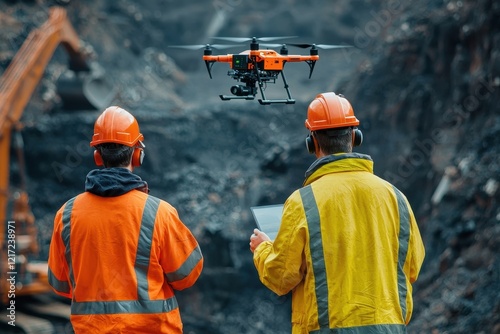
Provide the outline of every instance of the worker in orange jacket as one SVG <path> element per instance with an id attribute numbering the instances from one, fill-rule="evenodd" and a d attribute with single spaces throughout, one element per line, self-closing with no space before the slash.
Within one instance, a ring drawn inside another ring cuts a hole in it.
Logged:
<path id="1" fill-rule="evenodd" d="M 56 214 L 49 254 L 49 282 L 57 294 L 71 298 L 71 322 L 76 333 L 182 333 L 182 322 L 174 291 L 191 287 L 202 273 L 203 259 L 197 240 L 181 221 L 175 208 L 168 203 L 149 194 L 147 183 L 131 171 L 141 165 L 144 157 L 143 135 L 135 118 L 128 112 L 120 107 L 113 106 L 106 109 L 95 122 L 93 138 L 90 145 L 95 148 L 94 155 L 96 164 L 106 168 L 91 170 L 86 178 L 85 191 L 65 203 Z"/>

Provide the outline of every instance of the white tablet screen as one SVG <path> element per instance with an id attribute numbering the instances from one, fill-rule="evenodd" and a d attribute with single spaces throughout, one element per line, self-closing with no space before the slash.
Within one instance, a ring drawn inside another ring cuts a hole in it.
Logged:
<path id="1" fill-rule="evenodd" d="M 278 204 L 276 205 L 272 205 L 252 207 L 251 208 L 252 213 L 256 222 L 257 228 L 268 235 L 271 240 L 274 240 L 278 232 L 281 221 L 282 214 L 283 210 L 283 204 Z"/>

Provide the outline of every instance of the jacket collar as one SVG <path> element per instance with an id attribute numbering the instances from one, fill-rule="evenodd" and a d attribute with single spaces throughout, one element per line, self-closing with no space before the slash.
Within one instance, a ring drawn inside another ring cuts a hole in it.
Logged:
<path id="1" fill-rule="evenodd" d="M 318 179 L 322 176 L 327 174 L 340 172 L 359 171 L 365 171 L 373 173 L 373 161 L 369 155 L 358 153 L 338 153 L 336 154 L 330 155 L 317 159 L 308 169 L 305 174 L 304 186 L 309 184 Z"/>

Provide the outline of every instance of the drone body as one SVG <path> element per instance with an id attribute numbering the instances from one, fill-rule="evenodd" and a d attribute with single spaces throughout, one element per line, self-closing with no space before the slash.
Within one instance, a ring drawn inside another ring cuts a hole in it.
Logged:
<path id="1" fill-rule="evenodd" d="M 225 37 L 216 37 L 214 38 L 237 42 L 251 41 L 250 45 L 250 49 L 237 54 L 213 55 L 213 49 L 229 47 L 234 47 L 234 45 L 213 45 L 173 46 L 192 49 L 204 47 L 204 51 L 203 58 L 210 78 L 212 78 L 212 66 L 217 62 L 229 63 L 230 70 L 228 72 L 229 76 L 242 84 L 235 85 L 230 88 L 231 95 L 219 95 L 223 101 L 237 99 L 253 100 L 259 91 L 262 97 L 258 102 L 264 105 L 278 103 L 292 104 L 296 102 L 292 97 L 284 73 L 284 67 L 287 62 L 306 62 L 310 67 L 309 78 L 311 77 L 315 64 L 319 59 L 318 48 L 338 48 L 347 46 L 304 44 L 288 44 L 290 45 L 303 48 L 310 47 L 310 55 L 289 55 L 286 44 L 263 44 L 263 46 L 270 47 L 281 47 L 279 53 L 271 49 L 260 49 L 259 41 L 267 41 L 292 37 L 237 38 Z M 282 99 L 267 99 L 264 90 L 268 83 L 275 83 L 279 75 L 282 78 L 287 97 Z"/>
<path id="2" fill-rule="evenodd" d="M 211 78 L 211 67 L 216 62 L 224 62 L 229 63 L 230 69 L 228 75 L 245 85 L 236 85 L 231 87 L 232 96 L 220 95 L 221 100 L 242 99 L 253 100 L 257 93 L 257 85 L 262 97 L 258 102 L 262 104 L 281 103 L 292 104 L 296 102 L 291 96 L 287 82 L 283 71 L 284 67 L 287 62 L 299 62 L 304 61 L 309 63 L 312 72 L 315 63 L 319 58 L 318 54 L 309 56 L 279 54 L 273 50 L 258 50 L 248 50 L 238 54 L 218 55 L 212 55 L 204 54 L 203 59 L 206 63 L 208 72 Z M 287 99 L 266 99 L 263 86 L 267 83 L 275 83 L 279 75 L 281 75 L 287 95 Z"/>
<path id="3" fill-rule="evenodd" d="M 319 60 L 318 54 L 309 56 L 295 55 L 282 55 L 273 50 L 248 50 L 235 55 L 231 54 L 225 55 L 204 55 L 202 60 L 209 62 L 226 62 L 230 64 L 230 68 L 237 70 L 246 70 L 251 71 L 257 68 L 264 71 L 282 71 L 286 62 L 300 62 L 304 61 L 313 62 Z"/>

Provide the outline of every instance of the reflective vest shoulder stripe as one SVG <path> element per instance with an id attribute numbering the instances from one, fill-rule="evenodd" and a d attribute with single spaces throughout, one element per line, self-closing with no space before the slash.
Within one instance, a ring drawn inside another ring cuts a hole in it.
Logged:
<path id="1" fill-rule="evenodd" d="M 202 258 L 202 254 L 200 249 L 198 245 L 191 253 L 182 265 L 176 271 L 168 273 L 165 275 L 168 282 L 173 282 L 181 280 L 188 276 L 199 262 Z"/>
<path id="2" fill-rule="evenodd" d="M 141 222 L 135 264 L 134 264 L 136 276 L 138 284 L 137 288 L 138 290 L 138 299 L 149 300 L 147 275 L 150 262 L 150 254 L 156 216 L 160 201 L 156 198 L 152 196 L 148 196 L 145 205 Z"/>
<path id="3" fill-rule="evenodd" d="M 399 214 L 399 235 L 398 264 L 398 287 L 399 299 L 403 322 L 406 318 L 406 305 L 407 293 L 406 276 L 404 272 L 404 263 L 405 265 L 408 250 L 410 234 L 410 223 L 409 210 L 406 202 L 401 192 L 397 188 L 393 186 L 394 191 L 396 195 Z"/>
<path id="4" fill-rule="evenodd" d="M 71 285 L 74 289 L 75 283 L 73 271 L 71 252 L 70 238 L 71 224 L 71 215 L 73 207 L 74 202 L 76 197 L 74 197 L 65 203 L 63 211 L 62 220 L 63 226 L 61 234 L 62 239 L 65 246 L 65 256 L 66 260 L 69 270 L 69 277 Z"/>
<path id="5" fill-rule="evenodd" d="M 309 233 L 309 239 L 313 270 L 315 281 L 315 289 L 318 311 L 318 321 L 320 328 L 329 328 L 328 290 L 322 239 L 321 233 L 320 216 L 316 201 L 313 194 L 312 187 L 309 185 L 299 190 L 305 212 Z"/>

